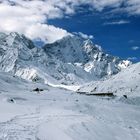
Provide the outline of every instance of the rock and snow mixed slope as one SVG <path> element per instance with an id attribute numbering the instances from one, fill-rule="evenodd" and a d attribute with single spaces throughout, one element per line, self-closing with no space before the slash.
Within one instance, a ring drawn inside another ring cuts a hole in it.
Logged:
<path id="1" fill-rule="evenodd" d="M 98 80 L 106 76 L 112 75 L 118 73 L 121 69 L 126 68 L 129 64 L 130 66 L 130 62 L 128 61 L 121 60 L 120 58 L 112 56 L 103 52 L 100 46 L 93 44 L 94 43 L 90 40 L 83 40 L 83 39 L 76 36 L 67 36 L 60 40 L 59 40 L 52 44 L 47 44 L 44 48 L 44 49 L 48 56 L 55 60 L 57 59 L 65 64 L 69 64 L 69 68 L 71 65 L 76 68 L 74 71 L 70 71 L 69 73 L 74 73 L 78 75 L 79 73 L 79 77 L 83 78 L 81 79 L 87 78 L 86 76 L 82 77 L 83 73 L 81 74 L 80 75 L 80 71 L 76 70 L 78 69 L 78 67 L 83 69 L 85 74 L 86 72 L 88 76 L 88 79 L 97 80 L 98 78 Z"/>
<path id="2" fill-rule="evenodd" d="M 32 42 L 23 35 L 19 35 L 18 33 L 9 33 L 11 34 L 0 33 L 0 68 L 2 71 L 9 72 L 28 80 L 36 81 L 53 84 L 61 84 L 65 85 L 80 84 L 94 80 L 98 80 L 105 77 L 118 73 L 122 68 L 126 68 L 130 63 L 129 61 L 125 61 L 113 56 L 106 54 L 102 51 L 101 47 L 93 44 L 90 40 L 84 40 L 76 36 L 68 36 L 54 43 L 45 45 L 43 48 L 38 48 L 34 46 Z"/>
<path id="3" fill-rule="evenodd" d="M 117 95 L 121 95 L 125 94 L 131 96 L 140 96 L 140 84 L 139 86 L 140 80 L 140 63 L 138 63 L 130 66 L 126 69 L 125 69 L 119 73 L 106 80 L 102 81 L 91 82 L 91 83 L 86 85 L 79 89 L 81 90 L 78 91 L 92 92 L 99 93 L 106 92 L 112 92 Z"/>

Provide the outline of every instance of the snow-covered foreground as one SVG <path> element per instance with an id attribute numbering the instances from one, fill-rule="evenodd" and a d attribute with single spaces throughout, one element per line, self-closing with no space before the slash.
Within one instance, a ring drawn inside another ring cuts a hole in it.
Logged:
<path id="1" fill-rule="evenodd" d="M 110 99 L 92 96 L 80 95 L 73 92 L 62 89 L 56 88 L 51 88 L 51 87 L 39 84 L 27 83 L 26 81 L 22 81 L 20 84 L 18 83 L 19 79 L 14 79 L 9 75 L 5 78 L 4 74 L 0 74 L 1 79 L 0 81 L 1 85 L 0 90 L 0 140 L 125 140 L 123 139 L 131 140 L 140 140 L 140 99 L 132 97 L 127 99 L 117 97 L 113 99 L 111 97 Z M 31 91 L 37 87 L 44 89 L 45 90 L 39 93 Z M 16 87 L 11 88 L 14 84 Z"/>

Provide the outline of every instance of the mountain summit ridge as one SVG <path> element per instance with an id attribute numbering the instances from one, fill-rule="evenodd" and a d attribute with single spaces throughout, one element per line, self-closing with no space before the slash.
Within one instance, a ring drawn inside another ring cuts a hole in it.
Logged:
<path id="1" fill-rule="evenodd" d="M 90 40 L 85 40 L 79 37 L 74 35 L 65 37 L 55 42 L 50 44 L 46 44 L 43 48 L 36 48 L 32 41 L 24 36 L 17 33 L 10 33 L 8 34 L 4 33 L 0 33 L 0 70 L 7 72 L 10 72 L 25 79 L 30 80 L 36 81 L 40 80 L 46 83 L 63 84 L 69 85 L 74 84 L 82 84 L 86 82 L 89 82 L 93 80 L 99 80 L 101 79 L 117 73 L 122 69 L 128 67 L 132 62 L 121 60 L 120 58 L 109 55 L 104 53 L 100 46 L 96 45 Z"/>

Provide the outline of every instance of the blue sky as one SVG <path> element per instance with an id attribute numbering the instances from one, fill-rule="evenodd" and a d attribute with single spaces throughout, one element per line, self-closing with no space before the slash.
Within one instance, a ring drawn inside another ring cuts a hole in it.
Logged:
<path id="1" fill-rule="evenodd" d="M 83 32 L 84 34 L 93 35 L 94 37 L 93 42 L 94 42 L 102 46 L 102 47 L 106 52 L 120 57 L 126 59 L 128 58 L 135 62 L 140 60 L 140 48 L 139 50 L 140 44 L 140 16 L 128 16 L 127 14 L 117 13 L 117 15 L 113 14 L 111 15 L 107 13 L 111 10 L 107 9 L 105 11 L 99 12 L 86 10 L 83 12 L 78 13 L 72 16 L 61 19 L 57 19 L 49 20 L 48 23 L 67 30 L 69 32 Z"/>
<path id="2" fill-rule="evenodd" d="M 93 35 L 94 37 L 93 42 L 101 45 L 106 52 L 120 57 L 126 59 L 128 58 L 135 62 L 140 61 L 140 4 L 140 0 L 0 0 L 0 32 L 17 32 L 25 35 L 32 40 L 38 40 L 45 43 L 51 43 L 68 35 L 74 32 L 81 32 L 87 35 Z"/>

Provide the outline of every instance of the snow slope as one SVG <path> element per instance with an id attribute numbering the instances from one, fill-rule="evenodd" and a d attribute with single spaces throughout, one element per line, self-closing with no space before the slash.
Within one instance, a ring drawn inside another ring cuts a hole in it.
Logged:
<path id="1" fill-rule="evenodd" d="M 81 87 L 79 91 L 92 92 L 98 93 L 103 92 L 112 92 L 117 95 L 121 95 L 125 94 L 131 96 L 140 96 L 140 84 L 139 86 L 140 80 L 140 63 L 138 63 L 130 66 L 126 69 L 125 69 L 116 75 L 112 76 L 112 77 L 106 80 L 102 81 L 91 82 L 90 84 L 86 84 L 85 86 Z"/>
<path id="2" fill-rule="evenodd" d="M 76 36 L 68 36 L 51 44 L 46 44 L 43 48 L 39 48 L 35 47 L 31 40 L 30 40 L 23 35 L 16 33 L 4 34 L 6 33 L 0 33 L 0 70 L 14 74 L 24 79 L 39 82 L 45 83 L 53 85 L 80 85 L 93 80 L 98 80 L 109 76 L 117 73 L 131 64 L 129 63 L 131 62 L 122 60 L 117 57 L 114 57 L 103 52 L 100 46 L 94 44 L 89 40 L 84 40 Z"/>
<path id="3" fill-rule="evenodd" d="M 74 36 L 69 36 L 62 38 L 64 39 L 59 40 L 52 44 L 46 44 L 46 46 L 44 48 L 45 51 L 49 57 L 55 60 L 59 60 L 65 64 L 67 63 L 73 65 L 73 66 L 82 68 L 85 71 L 83 72 L 87 72 L 89 76 L 88 79 L 92 78 L 92 80 L 100 79 L 106 76 L 111 75 L 118 73 L 121 69 L 125 68 L 131 64 L 129 61 L 125 61 L 120 59 L 120 58 L 112 56 L 108 54 L 105 54 L 101 48 L 102 47 L 95 44 L 90 40 L 83 40 L 83 39 L 73 35 Z M 81 76 L 79 71 L 74 70 L 76 71 L 74 72 L 77 73 Z"/>
<path id="4" fill-rule="evenodd" d="M 140 108 L 139 104 L 132 105 L 134 104 L 125 103 L 120 100 L 111 98 L 108 100 L 104 98 L 100 98 L 93 96 L 80 95 L 73 92 L 58 88 L 53 88 L 43 84 L 28 82 L 17 77 L 13 77 L 13 75 L 0 72 L 0 81 L 2 86 L 0 86 L 0 140 L 65 140 L 125 140 L 123 139 L 132 140 L 140 140 Z M 41 88 L 45 91 L 39 92 L 33 92 L 33 89 L 37 87 Z"/>

